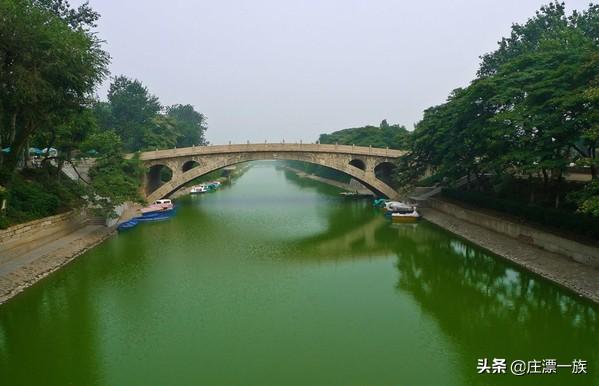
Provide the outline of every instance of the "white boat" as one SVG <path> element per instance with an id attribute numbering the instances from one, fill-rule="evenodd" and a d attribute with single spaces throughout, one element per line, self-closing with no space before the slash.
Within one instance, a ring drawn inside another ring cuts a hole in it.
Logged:
<path id="1" fill-rule="evenodd" d="M 201 185 L 196 185 L 191 187 L 190 193 L 193 194 L 204 193 L 208 191 L 208 187 L 204 184 L 199 184 Z"/>
<path id="2" fill-rule="evenodd" d="M 385 203 L 385 210 L 391 212 L 411 212 L 413 208 L 413 206 L 399 201 L 389 201 Z"/>
<path id="3" fill-rule="evenodd" d="M 421 217 L 419 213 L 417 211 L 415 207 L 414 206 L 411 212 L 405 212 L 403 213 L 399 212 L 395 212 L 391 214 L 391 218 L 393 223 L 408 223 L 415 222 Z"/>
<path id="4" fill-rule="evenodd" d="M 149 213 L 166 212 L 171 210 L 175 207 L 170 199 L 159 199 L 161 200 L 156 200 L 153 204 L 147 207 L 142 208 L 141 211 L 142 215 L 151 214 Z"/>
<path id="5" fill-rule="evenodd" d="M 387 211 L 386 215 L 391 217 L 392 222 L 396 223 L 409 222 L 413 222 L 417 221 L 420 217 L 415 205 L 397 201 L 391 201 L 386 203 L 385 207 Z"/>

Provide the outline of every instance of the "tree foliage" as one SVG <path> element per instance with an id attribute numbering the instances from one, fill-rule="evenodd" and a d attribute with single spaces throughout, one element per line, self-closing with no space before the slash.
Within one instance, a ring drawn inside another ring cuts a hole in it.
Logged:
<path id="1" fill-rule="evenodd" d="M 190 105 L 175 105 L 168 107 L 163 107 L 156 96 L 150 93 L 141 81 L 122 76 L 114 77 L 108 93 L 108 102 L 99 102 L 94 105 L 94 112 L 100 130 L 114 130 L 123 141 L 125 150 L 131 152 L 164 148 L 182 147 L 207 144 L 203 134 L 206 130 L 206 119 L 204 115 L 198 112 Z"/>
<path id="2" fill-rule="evenodd" d="M 338 144 L 362 146 L 387 147 L 394 149 L 405 149 L 407 145 L 407 140 L 408 132 L 404 127 L 397 124 L 390 125 L 384 119 L 379 126 L 367 126 L 347 129 L 336 131 L 330 134 L 321 134 L 318 141 L 323 144 Z"/>
<path id="3" fill-rule="evenodd" d="M 426 172 L 438 173 L 453 182 L 464 175 L 483 186 L 488 183 L 488 174 L 500 177 L 507 174 L 519 177 L 543 179 L 546 190 L 553 190 L 558 205 L 563 174 L 572 163 L 588 167 L 593 177 L 597 177 L 598 164 L 596 150 L 599 143 L 599 104 L 599 7 L 592 5 L 586 10 L 567 15 L 563 3 L 553 2 L 542 8 L 524 24 L 513 24 L 510 36 L 501 40 L 496 51 L 483 55 L 478 75 L 466 88 L 454 90 L 445 103 L 427 109 L 409 139 L 410 154 L 399 162 L 399 179 L 405 183 L 412 183 Z"/>
<path id="4" fill-rule="evenodd" d="M 85 5 L 74 11 L 66 2 L 59 0 L 0 0 L 0 148 L 10 148 L 9 153 L 0 153 L 0 183 L 9 185 L 19 159 L 32 136 L 70 121 L 81 113 L 95 87 L 107 75 L 108 54 L 101 49 L 99 39 L 88 29 L 98 17 Z"/>
<path id="5" fill-rule="evenodd" d="M 100 214 L 107 217 L 113 216 L 115 207 L 127 201 L 142 201 L 140 189 L 143 178 L 143 168 L 138 158 L 126 159 L 123 155 L 123 146 L 120 138 L 113 130 L 92 134 L 83 145 L 82 149 L 96 149 L 100 154 L 89 173 L 91 180 L 89 190 L 88 201 L 92 203 L 92 207 Z"/>
<path id="6" fill-rule="evenodd" d="M 206 145 L 205 132 L 207 130 L 206 123 L 206 117 L 202 114 L 196 111 L 192 105 L 187 104 L 185 105 L 177 104 L 166 108 L 166 116 L 173 120 L 177 130 L 180 135 L 177 141 L 177 147 L 188 147 L 194 145 Z"/>

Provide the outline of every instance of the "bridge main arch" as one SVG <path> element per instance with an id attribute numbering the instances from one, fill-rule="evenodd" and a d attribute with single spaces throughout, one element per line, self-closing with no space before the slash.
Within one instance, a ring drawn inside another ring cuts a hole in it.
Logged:
<path id="1" fill-rule="evenodd" d="M 261 144 L 251 145 L 238 145 L 205 146 L 140 153 L 140 159 L 148 166 L 159 164 L 167 164 L 173 172 L 173 176 L 170 181 L 166 182 L 154 190 L 146 191 L 148 202 L 168 196 L 189 182 L 201 176 L 225 167 L 249 161 L 266 160 L 291 160 L 305 162 L 325 166 L 346 174 L 359 181 L 374 192 L 390 198 L 397 198 L 398 194 L 393 188 L 376 176 L 375 169 L 383 163 L 392 161 L 403 154 L 403 151 L 338 145 L 303 144 Z M 187 168 L 191 161 L 196 161 L 193 168 Z M 356 163 L 357 158 L 360 162 Z"/>
<path id="2" fill-rule="evenodd" d="M 351 159 L 339 159 L 334 162 L 315 159 L 317 157 L 288 153 L 241 153 L 233 156 L 218 157 L 222 159 L 215 159 L 176 175 L 169 181 L 165 183 L 148 195 L 147 200 L 151 202 L 170 195 L 192 180 L 219 169 L 245 162 L 254 161 L 271 160 L 300 161 L 325 166 L 337 170 L 354 178 L 375 192 L 384 196 L 393 198 L 398 194 L 395 190 L 381 180 L 377 179 L 375 175 L 350 164 Z"/>

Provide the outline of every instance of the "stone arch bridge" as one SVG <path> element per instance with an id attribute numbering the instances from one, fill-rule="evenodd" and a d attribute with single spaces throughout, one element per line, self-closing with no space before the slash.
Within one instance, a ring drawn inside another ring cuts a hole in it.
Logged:
<path id="1" fill-rule="evenodd" d="M 380 178 L 383 171 L 391 169 L 393 161 L 403 155 L 404 151 L 359 146 L 316 144 L 268 144 L 239 144 L 208 146 L 202 146 L 141 152 L 139 156 L 147 171 L 144 181 L 144 192 L 149 202 L 166 197 L 193 179 L 218 169 L 244 162 L 258 160 L 295 160 L 325 166 L 342 172 L 354 178 L 378 194 L 391 198 L 397 198 L 398 193 Z M 171 170 L 172 178 L 161 185 L 160 170 L 165 167 Z"/>

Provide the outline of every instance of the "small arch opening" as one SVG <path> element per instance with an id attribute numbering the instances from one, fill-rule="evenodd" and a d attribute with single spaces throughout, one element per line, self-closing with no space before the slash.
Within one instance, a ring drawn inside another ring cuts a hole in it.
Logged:
<path id="1" fill-rule="evenodd" d="M 360 169 L 364 171 L 366 168 L 365 162 L 360 159 L 353 159 L 348 163 L 351 165 Z"/>
<path id="2" fill-rule="evenodd" d="M 182 166 L 182 172 L 186 172 L 194 168 L 199 166 L 199 164 L 197 161 L 192 160 L 185 162 Z"/>

